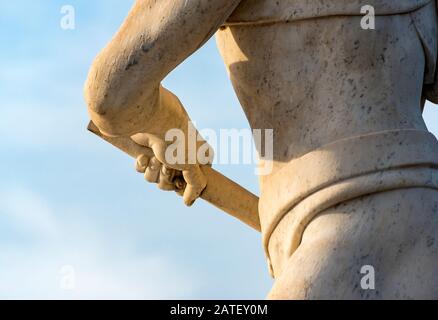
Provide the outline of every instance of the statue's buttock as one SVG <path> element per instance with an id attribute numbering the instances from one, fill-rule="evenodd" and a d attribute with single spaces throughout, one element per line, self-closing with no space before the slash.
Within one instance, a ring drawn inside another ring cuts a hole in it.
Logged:
<path id="1" fill-rule="evenodd" d="M 433 265 L 438 268 L 437 244 L 427 247 L 427 238 L 438 236 L 438 144 L 436 138 L 428 132 L 422 118 L 422 94 L 424 85 L 435 83 L 438 38 L 435 1 L 376 1 L 376 30 L 362 30 L 361 16 L 353 13 L 360 1 L 339 12 L 344 6 L 326 6 L 327 14 L 311 15 L 322 10 L 293 11 L 292 6 L 301 1 L 293 1 L 276 11 L 270 1 L 258 1 L 259 15 L 248 2 L 241 5 L 218 35 L 218 43 L 237 93 L 253 128 L 274 128 L 274 144 L 273 174 L 261 178 L 260 216 L 264 245 L 271 271 L 277 280 L 271 298 L 333 298 L 364 297 L 360 287 L 360 270 L 363 265 L 374 263 L 377 273 L 394 280 L 381 284 L 380 293 L 369 296 L 393 298 L 408 296 L 399 286 L 406 286 L 397 270 L 396 263 L 407 265 L 407 259 L 421 259 L 428 249 L 429 257 L 424 272 L 407 269 L 438 287 L 438 276 L 425 270 Z M 406 241 L 396 235 L 415 217 L 416 241 L 423 241 L 426 246 L 402 252 L 396 258 L 388 254 L 398 246 L 407 246 Z M 313 251 L 322 256 L 333 250 L 343 250 L 352 258 L 341 267 L 335 256 L 316 262 Z M 417 211 L 408 209 L 405 197 L 422 202 Z M 356 218 L 336 219 L 339 210 L 332 209 L 342 204 L 349 206 L 341 212 Z M 438 294 L 426 285 L 422 297 Z M 335 280 L 327 278 L 334 269 L 342 271 Z M 350 243 L 351 247 L 339 247 L 339 238 Z M 359 251 L 369 259 L 358 260 L 353 258 Z M 380 263 L 375 257 L 383 252 L 388 255 Z M 380 224 L 378 228 L 372 221 L 377 213 Z M 379 233 L 383 229 L 393 236 L 386 237 Z M 304 233 L 307 237 L 306 246 L 302 246 Z M 318 228 L 309 227 L 318 220 Z M 332 235 L 329 242 L 324 233 Z M 323 238 L 326 244 L 317 243 Z M 333 213 L 333 221 L 327 213 Z M 325 215 L 324 219 L 314 218 Z"/>

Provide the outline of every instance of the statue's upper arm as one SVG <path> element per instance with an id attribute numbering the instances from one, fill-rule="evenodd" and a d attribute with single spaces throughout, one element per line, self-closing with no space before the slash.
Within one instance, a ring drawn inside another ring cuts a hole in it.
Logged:
<path id="1" fill-rule="evenodd" d="M 209 39 L 235 9 L 241 0 L 137 0 L 120 29 L 105 49 L 100 53 L 91 70 L 89 78 L 93 79 L 89 84 L 94 87 L 86 87 L 86 94 L 95 104 L 96 112 L 107 112 L 99 109 L 108 107 L 112 109 L 125 108 L 145 98 L 149 90 L 156 90 L 160 82 L 165 76 Z"/>

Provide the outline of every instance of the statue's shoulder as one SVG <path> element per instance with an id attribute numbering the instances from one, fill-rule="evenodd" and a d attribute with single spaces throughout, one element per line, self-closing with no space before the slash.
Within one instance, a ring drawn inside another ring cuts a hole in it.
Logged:
<path id="1" fill-rule="evenodd" d="M 292 21 L 326 16 L 341 15 L 361 15 L 361 8 L 367 5 L 373 6 L 377 15 L 404 13 L 415 10 L 435 0 L 321 0 L 317 1 L 313 0 L 243 0 L 227 21 L 227 24 L 234 24 L 277 21 Z"/>

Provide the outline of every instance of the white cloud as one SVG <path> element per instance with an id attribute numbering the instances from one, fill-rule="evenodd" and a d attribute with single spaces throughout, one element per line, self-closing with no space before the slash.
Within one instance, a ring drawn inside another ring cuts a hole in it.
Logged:
<path id="1" fill-rule="evenodd" d="M 9 190 L 0 190 L 0 212 L 1 216 L 0 220 L 4 224 L 20 229 L 26 232 L 30 232 L 45 236 L 54 236 L 56 232 L 56 224 L 46 202 L 32 192 L 23 188 L 13 188 Z"/>
<path id="2" fill-rule="evenodd" d="M 93 254 L 81 253 L 81 248 L 74 248 L 75 252 L 65 251 L 61 253 L 42 248 L 38 250 L 30 251 L 24 250 L 18 251 L 16 247 L 14 250 L 0 252 L 0 298 L 5 299 L 140 299 L 170 299 L 185 298 L 193 296 L 195 289 L 190 278 L 166 257 L 132 257 L 124 261 L 106 260 L 97 251 Z M 67 275 L 62 272 L 64 266 L 72 266 L 74 288 L 63 288 L 63 276 Z"/>
<path id="3" fill-rule="evenodd" d="M 0 298 L 13 299 L 17 298 L 34 299 L 135 299 L 184 298 L 192 296 L 196 290 L 192 275 L 168 257 L 157 254 L 146 256 L 130 251 L 130 243 L 122 243 L 109 235 L 104 235 L 91 219 L 83 221 L 84 213 L 78 214 L 73 224 L 59 213 L 69 209 L 57 210 L 45 199 L 30 190 L 23 188 L 15 188 L 8 191 L 0 191 L 0 221 L 4 228 L 18 229 L 37 236 L 32 239 L 33 244 L 22 243 L 20 237 L 0 241 Z M 66 291 L 62 286 L 64 274 L 61 274 L 62 266 L 73 266 L 75 289 Z"/>
<path id="4" fill-rule="evenodd" d="M 76 147 L 83 149 L 91 148 L 91 145 L 95 142 L 86 129 L 88 122 L 85 111 L 78 108 L 74 108 L 67 105 L 56 108 L 51 106 L 42 106 L 35 104 L 32 106 L 21 106 L 17 105 L 2 110 L 0 120 L 0 145 L 18 149 L 29 148 L 28 149 L 46 147 L 63 148 L 70 149 Z"/>

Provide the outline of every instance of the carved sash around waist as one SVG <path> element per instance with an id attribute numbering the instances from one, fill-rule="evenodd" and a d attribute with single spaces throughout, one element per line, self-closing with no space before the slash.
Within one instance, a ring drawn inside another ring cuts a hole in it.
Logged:
<path id="1" fill-rule="evenodd" d="M 327 207 L 359 196 L 388 189 L 425 186 L 430 186 L 438 189 L 438 175 L 429 178 L 427 169 L 425 174 L 415 174 L 409 173 L 405 176 L 405 171 L 415 168 L 433 168 L 438 174 L 438 141 L 432 134 L 426 131 L 414 130 L 398 130 L 381 132 L 340 140 L 322 147 L 294 160 L 270 177 L 269 186 L 262 186 L 259 208 L 263 235 L 263 242 L 269 261 L 269 242 L 272 234 L 284 217 L 294 212 L 299 212 L 290 228 L 294 230 L 290 236 L 293 242 L 289 250 L 291 255 L 299 244 L 301 238 L 301 234 L 314 215 Z"/>

